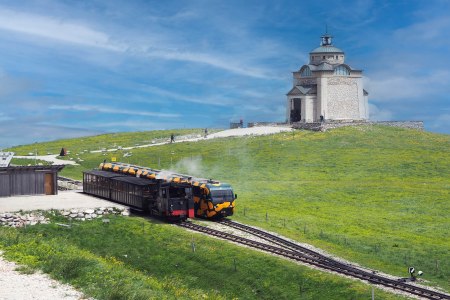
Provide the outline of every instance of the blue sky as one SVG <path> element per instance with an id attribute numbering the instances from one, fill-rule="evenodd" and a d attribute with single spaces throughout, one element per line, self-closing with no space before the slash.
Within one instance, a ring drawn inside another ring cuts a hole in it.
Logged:
<path id="1" fill-rule="evenodd" d="M 33 1 L 0 1 L 0 147 L 110 132 L 199 127 L 227 127 L 230 121 L 285 121 L 285 95 L 292 86 L 292 73 L 308 62 L 308 53 L 318 45 L 327 23 L 335 45 L 346 52 L 346 63 L 355 68 L 364 70 L 365 88 L 369 93 L 371 120 L 424 120 L 426 130 L 450 134 L 450 0 L 428 0 L 381 1 L 369 0 L 299 1 L 291 0 L 256 1 L 250 0 L 130 1 L 69 1 L 37 0 Z"/>

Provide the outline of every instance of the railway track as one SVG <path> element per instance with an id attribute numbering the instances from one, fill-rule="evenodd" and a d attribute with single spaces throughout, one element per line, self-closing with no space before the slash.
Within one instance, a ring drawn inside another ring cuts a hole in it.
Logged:
<path id="1" fill-rule="evenodd" d="M 217 237 L 238 243 L 253 248 L 279 255 L 293 260 L 309 264 L 319 268 L 335 272 L 363 280 L 378 285 L 387 287 L 398 290 L 427 299 L 450 299 L 450 296 L 442 293 L 415 286 L 401 281 L 388 278 L 339 262 L 309 249 L 300 246 L 287 240 L 263 231 L 241 224 L 228 220 L 220 222 L 223 224 L 238 229 L 256 236 L 277 245 L 275 246 L 259 242 L 224 232 L 188 222 L 178 223 L 177 225 L 188 229 Z"/>
<path id="2" fill-rule="evenodd" d="M 230 220 L 225 219 L 220 221 L 221 224 L 243 231 L 258 237 L 272 243 L 280 246 L 286 249 L 290 249 L 290 250 L 303 253 L 313 258 L 332 264 L 343 264 L 339 262 L 317 252 L 282 238 L 259 229 L 254 228 L 240 223 L 234 222 Z"/>

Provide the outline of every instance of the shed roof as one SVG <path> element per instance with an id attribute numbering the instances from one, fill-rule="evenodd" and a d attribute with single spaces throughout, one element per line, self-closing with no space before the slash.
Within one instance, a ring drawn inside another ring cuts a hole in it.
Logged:
<path id="1" fill-rule="evenodd" d="M 51 172 L 59 172 L 66 166 L 64 165 L 60 165 L 42 166 L 36 165 L 38 166 L 18 166 L 0 167 L 0 172 L 24 172 L 31 171 L 46 172 L 44 171 Z"/>

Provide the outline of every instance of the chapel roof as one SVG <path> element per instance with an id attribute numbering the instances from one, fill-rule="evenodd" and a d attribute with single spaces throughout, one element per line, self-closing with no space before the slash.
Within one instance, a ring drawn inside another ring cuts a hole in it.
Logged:
<path id="1" fill-rule="evenodd" d="M 317 86 L 315 85 L 296 85 L 289 91 L 287 95 L 316 95 L 317 93 Z"/>
<path id="2" fill-rule="evenodd" d="M 340 49 L 331 45 L 326 45 L 328 46 L 320 46 L 311 51 L 310 53 L 345 53 Z"/>

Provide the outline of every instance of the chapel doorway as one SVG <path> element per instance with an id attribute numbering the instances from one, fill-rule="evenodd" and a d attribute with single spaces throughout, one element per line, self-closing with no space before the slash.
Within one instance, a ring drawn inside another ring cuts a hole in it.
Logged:
<path id="1" fill-rule="evenodd" d="M 299 98 L 295 98 L 291 100 L 291 104 L 290 119 L 291 122 L 297 122 L 301 121 L 301 99 Z"/>

